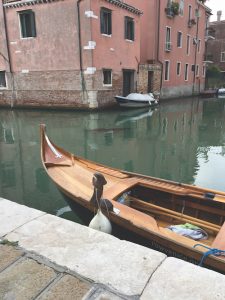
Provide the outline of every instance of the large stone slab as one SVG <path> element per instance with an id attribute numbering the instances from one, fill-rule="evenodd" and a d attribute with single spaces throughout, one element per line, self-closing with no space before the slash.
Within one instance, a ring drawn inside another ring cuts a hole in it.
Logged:
<path id="1" fill-rule="evenodd" d="M 19 245 L 30 251 L 34 251 L 39 254 L 62 266 L 64 266 L 80 274 L 81 276 L 106 285 L 119 292 L 126 295 L 140 295 L 152 274 L 165 258 L 164 254 L 158 252 L 135 244 L 120 240 L 112 236 L 96 231 L 73 222 L 49 215 L 45 215 L 19 228 L 6 237 L 10 240 L 19 240 Z"/>
<path id="2" fill-rule="evenodd" d="M 58 282 L 52 286 L 45 292 L 39 297 L 39 300 L 45 300 L 66 299 L 71 299 L 82 300 L 85 295 L 90 290 L 91 286 L 90 284 L 82 281 L 75 277 L 68 275 L 64 275 Z"/>
<path id="3" fill-rule="evenodd" d="M 47 214 L 38 210 L 27 207 L 2 198 L 0 198 L 0 237 L 5 235 L 9 233 L 18 227 L 36 218 L 45 214 Z"/>
<path id="4" fill-rule="evenodd" d="M 11 264 L 16 260 L 22 256 L 23 254 L 24 253 L 20 250 L 13 247 L 4 245 L 0 245 L 0 272 L 5 268 Z"/>
<path id="5" fill-rule="evenodd" d="M 18 263 L 11 266 L 0 273 L 0 299 L 9 299 L 24 300 L 28 300 L 32 299 L 55 278 L 57 274 L 51 269 L 32 260 L 28 259 L 24 259 Z"/>
<path id="6" fill-rule="evenodd" d="M 197 266 L 175 258 L 167 258 L 163 263 L 157 270 L 153 275 L 144 292 L 140 300 L 158 299 L 163 300 L 194 300 L 213 300 L 211 299 L 224 300 L 225 298 L 225 276 L 219 273 L 203 268 Z"/>

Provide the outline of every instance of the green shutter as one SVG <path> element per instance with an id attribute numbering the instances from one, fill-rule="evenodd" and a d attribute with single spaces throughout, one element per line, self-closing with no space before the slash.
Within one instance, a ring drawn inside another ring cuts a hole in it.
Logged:
<path id="1" fill-rule="evenodd" d="M 31 24 L 31 29 L 32 37 L 36 37 L 36 32 L 35 19 L 35 15 L 33 11 L 30 12 Z"/>
<path id="2" fill-rule="evenodd" d="M 100 14 L 100 32 L 103 33 L 104 33 L 104 13 L 103 9 L 101 9 Z"/>
<path id="3" fill-rule="evenodd" d="M 125 23 L 124 28 L 124 38 L 127 39 L 127 20 L 128 22 L 127 17 L 125 17 L 125 21 L 124 25 Z"/>
<path id="4" fill-rule="evenodd" d="M 112 34 L 112 15 L 110 10 L 108 13 L 108 34 Z"/>

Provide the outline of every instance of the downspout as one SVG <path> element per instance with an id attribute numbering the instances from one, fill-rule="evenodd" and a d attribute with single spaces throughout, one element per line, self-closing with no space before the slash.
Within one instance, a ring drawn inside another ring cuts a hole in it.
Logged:
<path id="1" fill-rule="evenodd" d="M 12 65 L 10 51 L 8 35 L 8 30 L 6 17 L 5 8 L 2 0 L 3 17 L 4 24 L 3 25 L 5 29 L 5 35 L 6 41 L 7 53 L 8 59 L 7 59 L 2 55 L 4 59 L 8 62 L 9 71 L 11 76 L 12 88 L 12 98 L 11 103 L 10 105 L 12 109 L 14 105 L 15 94 L 15 90 L 14 77 L 12 70 Z"/>
<path id="2" fill-rule="evenodd" d="M 84 0 L 79 0 L 77 1 L 77 5 L 78 23 L 78 35 L 79 53 L 79 59 L 80 69 L 81 81 L 82 89 L 83 99 L 85 99 L 86 84 L 85 81 L 83 70 L 83 63 L 82 52 L 81 35 L 81 26 L 80 9 L 80 3 Z"/>
<path id="3" fill-rule="evenodd" d="M 199 41 L 198 39 L 199 23 L 199 16 L 197 16 L 196 35 L 195 51 L 194 64 L 195 67 L 194 70 L 193 82 L 192 87 L 192 95 L 194 95 L 195 88 L 196 74 L 196 70 L 197 54 L 197 50 Z M 199 12 L 199 7 L 200 7 L 198 3 L 198 14 Z"/>
<path id="4" fill-rule="evenodd" d="M 157 52 L 156 50 L 157 56 L 157 62 L 160 63 L 161 67 L 161 71 L 160 86 L 160 94 L 161 92 L 162 87 L 163 73 L 163 64 L 161 60 L 159 58 L 160 41 L 160 17 L 161 13 L 160 15 L 161 7 L 161 0 L 156 0 L 156 4 L 158 1 L 158 16 L 157 20 L 158 18 L 157 29 Z"/>

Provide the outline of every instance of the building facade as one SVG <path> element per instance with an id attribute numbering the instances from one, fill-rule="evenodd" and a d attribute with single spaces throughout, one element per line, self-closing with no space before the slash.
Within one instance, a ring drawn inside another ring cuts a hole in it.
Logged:
<path id="1" fill-rule="evenodd" d="M 140 56 L 140 21 L 141 11 L 120 1 L 113 1 L 107 0 L 95 1 L 85 0 L 77 2 L 73 0 L 61 1 L 41 1 L 37 0 L 27 1 L 22 1 L 16 2 L 7 2 L 1 6 L 1 54 L 0 69 L 2 73 L 2 90 L 0 96 L 1 104 L 13 106 L 43 106 L 93 108 L 106 105 L 115 95 L 124 93 L 135 88 L 137 64 Z"/>
<path id="2" fill-rule="evenodd" d="M 125 95 L 135 91 L 144 93 L 151 92 L 160 93 L 162 99 L 190 95 L 197 93 L 204 87 L 205 74 L 203 62 L 204 50 L 205 26 L 209 11 L 201 1 L 195 0 L 174 2 L 166 0 L 144 0 L 140 1 L 132 0 L 77 0 L 56 1 L 48 0 L 22 0 L 18 1 L 0 0 L 0 105 L 13 106 L 88 108 L 95 108 L 107 106 L 113 104 L 115 95 Z"/>
<path id="3" fill-rule="evenodd" d="M 217 21 L 211 22 L 209 24 L 208 35 L 209 33 L 209 38 L 207 42 L 206 60 L 211 62 L 210 66 L 211 65 L 217 66 L 221 73 L 221 80 L 224 81 L 225 77 L 225 20 L 221 20 L 222 11 L 218 11 L 217 14 Z"/>

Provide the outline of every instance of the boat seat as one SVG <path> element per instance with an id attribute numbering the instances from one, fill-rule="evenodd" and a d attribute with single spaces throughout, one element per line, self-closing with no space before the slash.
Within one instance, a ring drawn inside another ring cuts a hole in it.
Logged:
<path id="1" fill-rule="evenodd" d="M 212 248 L 216 248 L 220 250 L 225 250 L 225 222 L 224 222 L 219 231 L 216 237 L 211 246 Z M 225 259 L 224 255 L 223 258 Z"/>

